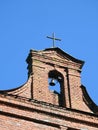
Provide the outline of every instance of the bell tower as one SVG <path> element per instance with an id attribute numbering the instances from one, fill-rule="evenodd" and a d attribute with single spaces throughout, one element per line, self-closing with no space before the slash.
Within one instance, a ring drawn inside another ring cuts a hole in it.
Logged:
<path id="1" fill-rule="evenodd" d="M 41 51 L 31 50 L 30 51 L 28 58 L 27 56 L 28 70 L 28 78 L 31 74 L 32 76 L 32 84 L 31 88 L 32 98 L 33 99 L 40 101 L 46 102 L 51 104 L 56 105 L 63 107 L 71 108 L 76 109 L 80 109 L 80 111 L 83 107 L 83 103 L 81 85 L 81 69 L 84 63 L 83 61 L 77 59 L 66 53 L 59 48 L 49 48 Z"/>
<path id="2" fill-rule="evenodd" d="M 0 91 L 0 128 L 3 130 L 41 130 L 77 130 L 98 130 L 98 106 L 92 101 L 83 85 L 81 85 L 81 70 L 84 62 L 73 57 L 63 51 L 59 48 L 50 48 L 40 51 L 31 50 L 27 58 L 28 68 L 28 80 L 22 85 L 20 87 L 8 90 Z"/>

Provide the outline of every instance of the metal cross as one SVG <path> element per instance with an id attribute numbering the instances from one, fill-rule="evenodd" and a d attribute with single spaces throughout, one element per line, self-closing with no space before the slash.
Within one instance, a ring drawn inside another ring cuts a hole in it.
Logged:
<path id="1" fill-rule="evenodd" d="M 61 41 L 61 39 L 55 38 L 55 32 L 54 34 L 53 32 L 52 37 L 48 36 L 46 37 L 53 40 L 53 49 L 55 46 L 55 40 Z"/>

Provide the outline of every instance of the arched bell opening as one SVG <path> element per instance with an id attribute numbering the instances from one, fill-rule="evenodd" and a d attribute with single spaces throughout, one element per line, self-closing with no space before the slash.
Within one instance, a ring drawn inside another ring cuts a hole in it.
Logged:
<path id="1" fill-rule="evenodd" d="M 59 106 L 60 106 L 64 107 L 65 105 L 65 98 L 64 93 L 65 95 L 64 88 L 64 78 L 62 74 L 56 70 L 53 70 L 49 72 L 48 77 L 49 90 L 53 92 L 58 95 L 58 102 Z"/>

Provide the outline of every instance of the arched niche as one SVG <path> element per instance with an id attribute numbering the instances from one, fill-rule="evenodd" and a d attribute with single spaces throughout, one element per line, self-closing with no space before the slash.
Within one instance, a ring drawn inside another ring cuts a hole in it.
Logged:
<path id="1" fill-rule="evenodd" d="M 49 90 L 58 95 L 59 102 L 59 106 L 63 107 L 64 105 L 65 107 L 65 98 L 64 94 L 65 96 L 64 87 L 64 78 L 62 74 L 63 73 L 58 72 L 60 71 L 55 70 L 51 70 L 50 72 L 49 70 L 48 77 Z"/>

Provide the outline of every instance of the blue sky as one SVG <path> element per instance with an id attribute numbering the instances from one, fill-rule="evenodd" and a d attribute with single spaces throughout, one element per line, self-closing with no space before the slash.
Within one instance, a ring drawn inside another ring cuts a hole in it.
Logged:
<path id="1" fill-rule="evenodd" d="M 30 49 L 42 50 L 43 49 L 52 47 L 52 41 L 46 38 L 47 35 L 51 36 L 53 31 L 57 35 L 55 36 L 63 40 L 60 42 L 56 42 L 56 46 L 60 48 L 66 52 L 74 57 L 85 61 L 84 67 L 83 67 L 81 75 L 82 81 L 81 81 L 87 89 L 90 95 L 94 102 L 98 104 L 98 78 L 97 74 L 98 62 L 98 49 L 97 51 L 98 45 L 98 0 L 0 0 L 0 57 L 0 89 L 8 89 L 17 87 L 23 84 L 27 81 L 27 65 L 25 60 L 28 55 Z"/>

